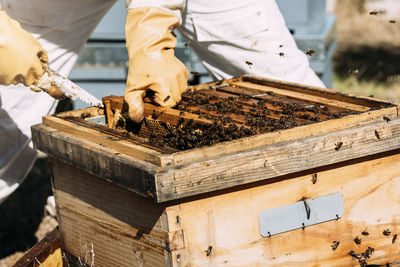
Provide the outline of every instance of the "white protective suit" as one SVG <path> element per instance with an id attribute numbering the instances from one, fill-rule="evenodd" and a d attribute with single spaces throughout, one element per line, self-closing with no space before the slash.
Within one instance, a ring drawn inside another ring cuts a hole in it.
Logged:
<path id="1" fill-rule="evenodd" d="M 219 0 L 127 0 L 127 8 L 144 7 L 158 7 L 177 15 L 181 23 L 179 30 L 197 54 L 202 63 L 214 78 L 219 79 L 249 74 L 317 86 L 324 87 L 323 84 L 311 69 L 306 55 L 297 48 L 293 38 L 286 27 L 275 0 L 233 0 L 229 1 Z M 21 26 L 36 37 L 48 53 L 50 67 L 66 77 L 70 72 L 79 52 L 98 23 L 116 0 L 0 0 L 1 7 L 11 18 L 20 22 Z M 0 86 L 0 203 L 17 188 L 29 171 L 35 160 L 37 154 L 30 146 L 30 126 L 41 122 L 41 116 L 54 112 L 57 102 L 45 93 L 35 93 L 22 86 Z M 250 67 L 245 61 L 253 63 Z"/>

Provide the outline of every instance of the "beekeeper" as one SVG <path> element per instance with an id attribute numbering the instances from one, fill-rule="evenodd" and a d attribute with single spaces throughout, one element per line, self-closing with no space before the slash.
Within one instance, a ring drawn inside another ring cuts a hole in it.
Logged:
<path id="1" fill-rule="evenodd" d="M 127 2 L 126 41 L 129 57 L 129 69 L 126 90 L 124 97 L 129 106 L 130 117 L 137 122 L 143 119 L 143 97 L 147 89 L 155 92 L 155 101 L 162 106 L 172 106 L 180 101 L 182 92 L 187 88 L 188 72 L 184 64 L 175 57 L 174 52 L 176 41 L 172 31 L 177 28 L 196 53 L 207 71 L 216 79 L 228 78 L 248 74 L 323 87 L 322 83 L 310 68 L 306 55 L 297 48 L 293 38 L 286 27 L 275 0 L 186 0 L 136 0 Z M 77 59 L 77 55 L 102 17 L 117 0 L 0 0 L 2 11 L 0 11 L 0 84 L 12 86 L 0 86 L 0 202 L 16 189 L 30 169 L 36 157 L 36 151 L 30 147 L 31 139 L 30 126 L 41 122 L 41 116 L 54 112 L 57 101 L 45 93 L 34 93 L 26 88 L 38 81 L 49 66 L 64 76 L 68 75 Z"/>

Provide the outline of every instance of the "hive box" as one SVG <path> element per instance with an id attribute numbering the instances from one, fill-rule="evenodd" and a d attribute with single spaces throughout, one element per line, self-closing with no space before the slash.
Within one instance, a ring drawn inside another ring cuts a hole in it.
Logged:
<path id="1" fill-rule="evenodd" d="M 369 98 L 352 96 L 330 90 L 253 77 L 246 76 L 222 82 L 230 88 L 246 88 L 254 91 L 254 97 L 271 95 L 309 105 L 325 106 L 332 109 L 349 111 L 349 115 L 337 118 L 194 149 L 179 151 L 165 147 L 158 147 L 142 138 L 127 135 L 98 123 L 104 120 L 104 111 L 96 107 L 44 117 L 43 124 L 32 126 L 33 140 L 36 148 L 48 154 L 53 170 L 52 184 L 57 207 L 64 251 L 74 258 L 96 266 L 330 266 L 359 265 L 359 261 L 377 264 L 392 263 L 400 259 L 398 241 L 400 214 L 400 121 L 396 104 Z M 173 121 L 179 115 L 179 111 L 146 104 L 146 114 L 150 116 L 152 109 L 163 109 L 163 119 Z M 196 90 L 213 88 L 218 91 L 220 82 L 196 86 Z M 362 241 L 359 245 L 355 243 L 356 236 Z"/>

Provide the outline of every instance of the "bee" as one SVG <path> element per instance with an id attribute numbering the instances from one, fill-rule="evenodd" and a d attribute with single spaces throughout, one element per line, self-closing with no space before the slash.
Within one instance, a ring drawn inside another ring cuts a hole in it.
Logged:
<path id="1" fill-rule="evenodd" d="M 249 67 L 250 69 L 252 64 L 253 66 L 253 63 L 249 61 L 245 61 L 245 62 Z"/>
<path id="2" fill-rule="evenodd" d="M 395 234 L 392 239 L 392 244 L 394 244 L 397 238 L 397 234 Z"/>
<path id="3" fill-rule="evenodd" d="M 383 235 L 388 236 L 392 233 L 391 232 L 389 229 L 385 229 L 383 232 Z"/>
<path id="4" fill-rule="evenodd" d="M 331 244 L 332 250 L 336 250 L 340 243 L 339 241 L 333 241 L 333 242 L 332 246 Z"/>
<path id="5" fill-rule="evenodd" d="M 310 56 L 310 57 L 314 55 L 316 52 L 315 50 L 311 49 L 310 49 L 306 51 L 306 54 Z"/>
<path id="6" fill-rule="evenodd" d="M 313 174 L 312 175 L 312 180 L 311 180 L 314 185 L 317 181 L 317 173 Z"/>
<path id="7" fill-rule="evenodd" d="M 362 254 L 365 258 L 369 259 L 375 249 L 371 247 L 368 247 L 364 253 Z"/>
<path id="8" fill-rule="evenodd" d="M 82 113 L 80 117 L 82 118 L 80 119 L 85 119 L 91 116 L 90 113 Z"/>
<path id="9" fill-rule="evenodd" d="M 179 116 L 180 116 L 184 115 L 184 111 L 180 111 Z"/>
<path id="10" fill-rule="evenodd" d="M 174 31 L 169 32 L 176 38 L 177 37 Z"/>
<path id="11" fill-rule="evenodd" d="M 191 46 L 190 45 L 190 41 L 186 41 L 188 42 L 185 42 L 184 46 L 187 47 Z"/>
<path id="12" fill-rule="evenodd" d="M 349 69 L 348 72 L 350 74 L 358 74 L 359 72 L 359 70 L 357 69 Z"/>
<path id="13" fill-rule="evenodd" d="M 379 12 L 377 11 L 373 11 L 369 12 L 369 15 L 375 15 L 375 16 L 379 14 Z"/>
<path id="14" fill-rule="evenodd" d="M 282 51 L 281 53 L 280 51 L 279 56 L 284 57 L 285 55 Z"/>
<path id="15" fill-rule="evenodd" d="M 366 260 L 364 259 L 360 259 L 359 262 L 361 267 L 365 267 L 369 265 L 368 264 Z"/>
<path id="16" fill-rule="evenodd" d="M 359 245 L 360 243 L 361 245 L 361 240 L 358 236 L 355 238 L 354 239 L 355 244 Z"/>
<path id="17" fill-rule="evenodd" d="M 387 122 L 391 121 L 391 119 L 385 116 L 382 118 Z"/>
<path id="18" fill-rule="evenodd" d="M 365 230 L 364 231 L 363 230 L 361 234 L 365 236 L 368 236 L 369 234 L 369 232 Z"/>
<path id="19" fill-rule="evenodd" d="M 341 146 L 342 148 L 343 142 L 339 142 L 335 144 L 335 149 L 336 151 L 340 150 Z"/>
<path id="20" fill-rule="evenodd" d="M 191 71 L 191 75 L 192 74 L 197 76 L 201 74 L 200 73 L 196 71 Z"/>
<path id="21" fill-rule="evenodd" d="M 358 253 L 353 252 L 355 251 L 350 251 L 349 254 L 353 257 L 357 259 L 361 259 L 363 257 L 362 254 Z"/>
<path id="22" fill-rule="evenodd" d="M 377 130 L 374 131 L 376 137 L 378 138 L 376 139 L 380 139 L 380 136 Z"/>
<path id="23" fill-rule="evenodd" d="M 157 113 L 156 109 L 155 111 L 154 109 L 151 117 L 153 117 L 151 118 L 155 120 L 159 117 L 160 113 Z"/>
<path id="24" fill-rule="evenodd" d="M 279 48 L 282 48 L 283 47 L 282 43 L 280 46 L 279 44 Z"/>
<path id="25" fill-rule="evenodd" d="M 395 24 L 396 22 L 396 20 L 389 20 L 389 23 Z"/>
<path id="26" fill-rule="evenodd" d="M 170 99 L 170 95 L 169 95 L 162 101 L 166 102 Z"/>
<path id="27" fill-rule="evenodd" d="M 207 250 L 205 250 L 206 254 L 207 257 L 211 255 L 212 250 L 212 246 L 208 246 Z"/>

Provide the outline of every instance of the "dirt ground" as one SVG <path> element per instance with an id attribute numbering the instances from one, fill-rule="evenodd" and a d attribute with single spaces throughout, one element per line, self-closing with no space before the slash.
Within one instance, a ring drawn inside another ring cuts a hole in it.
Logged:
<path id="1" fill-rule="evenodd" d="M 371 10 L 367 10 L 364 5 L 365 0 L 337 0 L 337 34 L 338 48 L 334 58 L 334 89 L 361 95 L 372 96 L 383 99 L 387 99 L 400 102 L 400 18 L 393 22 L 385 18 L 384 14 L 370 15 Z M 41 239 L 57 225 L 57 221 L 50 216 L 46 216 L 44 208 L 47 198 L 51 193 L 50 179 L 51 173 L 46 159 L 39 159 L 29 175 L 17 191 L 0 206 L 0 267 L 11 266 L 24 252 Z"/>
<path id="2" fill-rule="evenodd" d="M 37 160 L 33 168 L 20 187 L 6 200 L 0 206 L 0 267 L 10 266 L 23 255 L 25 251 L 31 247 L 57 226 L 57 221 L 52 217 L 45 214 L 45 207 L 47 197 L 51 195 L 51 188 L 50 181 L 51 173 L 47 159 L 42 158 Z"/>

